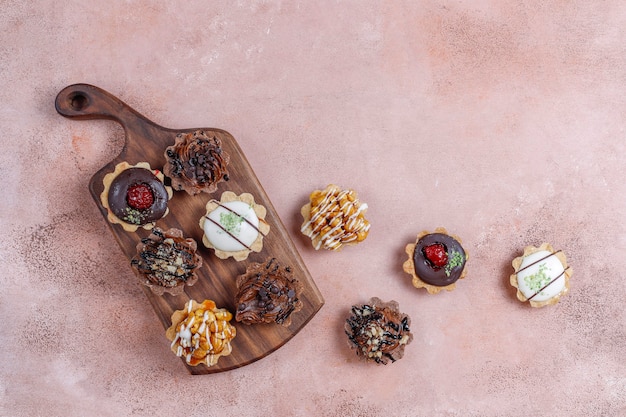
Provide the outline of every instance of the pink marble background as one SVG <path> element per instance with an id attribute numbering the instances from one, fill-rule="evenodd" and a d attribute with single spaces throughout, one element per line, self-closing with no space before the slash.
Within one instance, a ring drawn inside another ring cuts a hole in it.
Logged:
<path id="1" fill-rule="evenodd" d="M 0 3 L 0 125 L 2 129 L 0 223 L 6 237 L 0 245 L 0 415 L 7 416 L 478 416 L 626 416 L 626 286 L 626 155 L 626 5 L 622 0 L 517 1 L 194 1 L 24 2 L 8 0 Z M 86 188 L 91 175 L 121 152 L 123 129 L 109 121 L 72 121 L 57 115 L 52 104 L 59 89 L 81 81 L 108 90 L 157 123 L 172 128 L 211 126 L 229 130 L 237 139 L 288 229 L 327 302 L 305 329 L 274 354 L 241 369 L 209 376 L 191 376 L 170 350 L 164 331 Z M 299 211 L 310 191 L 333 182 L 354 189 L 369 206 L 370 236 L 363 244 L 338 253 L 315 252 L 299 233 Z M 342 327 L 350 306 L 373 297 L 397 300 L 412 319 L 413 341 L 402 360 L 386 367 L 360 363 L 347 347 Z M 471 256 L 468 277 L 452 292 L 434 296 L 413 288 L 402 268 L 405 247 L 420 231 L 442 226 L 461 237 Z M 556 306 L 535 310 L 518 302 L 508 282 L 511 261 L 527 245 L 547 241 L 566 252 L 574 270 L 570 293 Z"/>

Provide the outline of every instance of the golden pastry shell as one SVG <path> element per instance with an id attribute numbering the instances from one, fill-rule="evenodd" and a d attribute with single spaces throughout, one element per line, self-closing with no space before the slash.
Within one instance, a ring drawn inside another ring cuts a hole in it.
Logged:
<path id="1" fill-rule="evenodd" d="M 458 236 L 448 233 L 446 229 L 442 227 L 437 227 L 434 232 L 427 231 L 423 231 L 417 235 L 415 243 L 407 244 L 405 248 L 405 251 L 409 258 L 403 263 L 403 270 L 407 273 L 412 276 L 412 283 L 415 288 L 425 288 L 429 294 L 436 294 L 443 290 L 450 291 L 455 290 L 457 281 L 445 286 L 436 286 L 422 281 L 415 271 L 415 267 L 413 257 L 416 246 L 420 239 L 428 234 L 437 233 L 448 235 L 457 241 L 462 244 L 461 240 Z M 465 263 L 464 268 L 458 280 L 465 278 L 467 274 L 467 262 L 469 259 L 469 254 L 465 247 L 463 247 L 465 254 Z"/>
<path id="2" fill-rule="evenodd" d="M 512 263 L 515 273 L 510 275 L 510 284 L 517 289 L 516 295 L 518 300 L 522 302 L 529 301 L 530 307 L 539 308 L 556 304 L 564 294 L 565 295 L 569 290 L 570 284 L 569 285 L 570 278 L 573 274 L 573 270 L 567 263 L 566 255 L 561 251 L 555 251 L 551 244 L 543 242 L 539 247 L 537 247 L 530 245 L 525 247 L 523 255 L 514 259 Z M 555 296 L 547 300 L 542 301 L 528 300 L 526 296 L 521 292 L 518 286 L 517 273 L 519 270 L 524 258 L 539 251 L 548 251 L 554 254 L 554 255 L 561 263 L 563 265 L 565 282 L 563 290 Z"/>
<path id="3" fill-rule="evenodd" d="M 132 168 L 143 168 L 151 171 L 163 184 L 164 180 L 164 176 L 162 172 L 158 170 L 153 170 L 148 162 L 140 162 L 134 165 L 130 165 L 128 162 L 120 162 L 115 167 L 114 171 L 105 175 L 103 181 L 104 189 L 100 195 L 100 199 L 103 206 L 107 211 L 107 218 L 110 223 L 115 224 L 120 224 L 125 231 L 134 232 L 140 227 L 144 229 L 149 230 L 153 228 L 156 222 L 152 222 L 141 225 L 132 224 L 124 221 L 116 216 L 112 211 L 109 205 L 108 196 L 111 185 L 114 179 L 121 173 L 127 169 Z M 171 187 L 164 185 L 168 195 L 168 200 L 172 198 L 173 192 Z M 164 218 L 169 212 L 169 208 L 167 208 L 163 216 Z"/>
<path id="4" fill-rule="evenodd" d="M 226 259 L 232 256 L 235 260 L 240 261 L 247 259 L 251 252 L 260 252 L 263 247 L 263 238 L 269 233 L 270 227 L 265 218 L 267 211 L 265 207 L 255 203 L 254 197 L 248 193 L 243 193 L 238 196 L 233 192 L 229 191 L 225 191 L 221 196 L 219 203 L 214 200 L 210 200 L 206 205 L 206 214 L 200 219 L 199 224 L 200 228 L 204 231 L 204 224 L 208 215 L 213 211 L 218 208 L 220 203 L 224 203 L 234 201 L 239 201 L 244 202 L 252 207 L 259 220 L 258 228 L 259 232 L 255 241 L 250 245 L 250 249 L 245 249 L 234 252 L 229 252 L 218 249 L 211 243 L 205 234 L 203 234 L 202 242 L 208 248 L 214 250 L 216 256 L 221 259 Z"/>

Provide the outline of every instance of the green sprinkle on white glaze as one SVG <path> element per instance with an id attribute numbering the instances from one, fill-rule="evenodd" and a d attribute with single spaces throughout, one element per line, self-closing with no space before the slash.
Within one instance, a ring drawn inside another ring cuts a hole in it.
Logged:
<path id="1" fill-rule="evenodd" d="M 464 257 L 461 253 L 453 250 L 449 256 L 449 260 L 444 270 L 445 274 L 449 277 L 453 269 L 457 267 L 462 265 L 464 261 Z"/>
<path id="2" fill-rule="evenodd" d="M 232 212 L 226 213 L 220 213 L 220 223 L 227 231 L 235 236 L 239 234 L 241 229 L 241 225 L 244 220 L 245 219 L 236 213 Z"/>
<path id="3" fill-rule="evenodd" d="M 538 268 L 538 271 L 534 274 L 526 276 L 523 278 L 527 286 L 534 292 L 538 292 L 544 287 L 551 281 L 551 277 L 547 273 L 547 267 L 545 263 L 541 263 Z"/>

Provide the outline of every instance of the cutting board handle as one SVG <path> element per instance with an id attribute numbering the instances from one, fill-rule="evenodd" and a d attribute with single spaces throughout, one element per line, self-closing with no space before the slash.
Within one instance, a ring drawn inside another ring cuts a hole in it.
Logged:
<path id="1" fill-rule="evenodd" d="M 122 101 L 113 95 L 104 90 L 92 85 L 86 84 L 73 84 L 60 91 L 57 96 L 55 102 L 55 107 L 58 113 L 68 118 L 81 120 L 96 119 L 108 119 L 116 121 L 126 128 L 130 126 L 147 123 L 156 127 L 160 127 L 149 120 Z"/>
<path id="2" fill-rule="evenodd" d="M 81 120 L 98 119 L 108 119 L 118 122 L 125 131 L 125 145 L 120 157 L 124 156 L 128 146 L 141 146 L 141 138 L 151 138 L 160 133 L 173 131 L 152 122 L 115 96 L 104 90 L 95 86 L 87 84 L 75 84 L 66 87 L 58 93 L 55 102 L 55 107 L 58 113 L 68 118 Z"/>

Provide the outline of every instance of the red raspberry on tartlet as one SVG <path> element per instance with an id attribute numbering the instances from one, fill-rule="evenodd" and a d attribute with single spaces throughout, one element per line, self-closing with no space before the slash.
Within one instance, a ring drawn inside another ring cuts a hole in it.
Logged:
<path id="1" fill-rule="evenodd" d="M 423 248 L 424 254 L 426 258 L 431 264 L 432 266 L 437 268 L 441 268 L 447 265 L 448 261 L 448 255 L 446 249 L 444 245 L 440 243 L 436 243 L 430 245 Z"/>
<path id="2" fill-rule="evenodd" d="M 445 228 L 439 227 L 432 232 L 427 230 L 420 232 L 417 236 L 415 243 L 408 243 L 405 248 L 408 258 L 403 264 L 403 270 L 412 276 L 412 284 L 417 288 L 424 288 L 431 294 L 438 294 L 441 290 L 452 291 L 455 287 L 457 281 L 465 277 L 467 270 L 466 265 L 469 255 L 462 245 L 460 239 L 455 235 L 449 234 Z"/>
<path id="3" fill-rule="evenodd" d="M 153 228 L 157 220 L 167 215 L 169 211 L 167 204 L 173 193 L 172 188 L 164 184 L 164 174 L 158 170 L 152 170 L 148 162 L 142 162 L 132 165 L 124 161 L 115 165 L 115 169 L 105 175 L 102 181 L 104 188 L 100 195 L 100 202 L 107 211 L 107 220 L 113 224 L 119 224 L 125 231 L 134 232 L 140 227 L 149 230 Z"/>
<path id="4" fill-rule="evenodd" d="M 127 192 L 127 201 L 129 206 L 135 209 L 140 210 L 144 210 L 152 206 L 154 202 L 154 195 L 149 185 L 142 183 L 141 183 L 130 186 Z"/>

